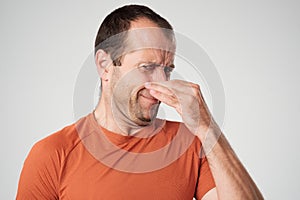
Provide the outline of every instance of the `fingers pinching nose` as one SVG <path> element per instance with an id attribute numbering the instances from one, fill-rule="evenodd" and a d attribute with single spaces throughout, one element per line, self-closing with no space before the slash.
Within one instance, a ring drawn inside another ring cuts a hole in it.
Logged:
<path id="1" fill-rule="evenodd" d="M 150 82 L 146 82 L 145 84 L 144 82 L 144 85 L 146 88 L 150 88 L 151 87 L 151 83 Z"/>
<path id="2" fill-rule="evenodd" d="M 158 93 L 156 91 L 151 89 L 150 92 L 151 95 L 154 95 Z"/>
<path id="3" fill-rule="evenodd" d="M 153 95 L 157 94 L 157 92 L 155 90 L 151 89 L 151 85 L 152 86 L 150 82 L 147 82 L 144 84 L 145 88 L 149 89 L 150 94 Z"/>

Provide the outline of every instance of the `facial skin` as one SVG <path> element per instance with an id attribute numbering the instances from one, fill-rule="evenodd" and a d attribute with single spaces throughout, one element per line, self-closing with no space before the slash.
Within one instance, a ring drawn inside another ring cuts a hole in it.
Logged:
<path id="1" fill-rule="evenodd" d="M 140 128 L 151 124 L 156 116 L 160 102 L 150 94 L 149 90 L 145 88 L 144 83 L 153 81 L 158 82 L 170 80 L 170 74 L 174 66 L 174 43 L 167 38 L 164 32 L 159 29 L 156 24 L 147 19 L 142 19 L 132 22 L 128 37 L 126 42 L 127 46 L 125 52 L 121 58 L 121 66 L 114 66 L 108 54 L 101 50 L 96 53 L 96 61 L 98 72 L 102 80 L 102 93 L 100 101 L 95 111 L 95 116 L 97 120 L 102 126 L 107 128 L 112 131 L 118 132 L 122 132 L 127 135 L 131 128 Z"/>
<path id="2" fill-rule="evenodd" d="M 158 82 L 170 80 L 170 74 L 174 67 L 173 62 L 173 54 L 162 50 L 152 49 L 141 49 L 125 55 L 122 61 L 122 65 L 119 67 L 114 67 L 111 89 L 112 91 L 112 100 L 117 105 L 123 116 L 127 116 L 132 121 L 141 126 L 149 125 L 155 117 L 157 113 L 160 102 L 150 94 L 150 91 L 144 87 L 144 83 L 153 81 Z M 119 112 L 113 109 L 115 115 Z"/>

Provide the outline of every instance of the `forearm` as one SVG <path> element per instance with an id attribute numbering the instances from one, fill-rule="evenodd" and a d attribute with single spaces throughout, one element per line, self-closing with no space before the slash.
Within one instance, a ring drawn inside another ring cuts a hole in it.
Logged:
<path id="1" fill-rule="evenodd" d="M 252 199 L 263 199 L 263 197 L 256 185 L 234 152 L 224 135 L 219 131 L 211 131 L 209 136 L 203 144 L 204 151 L 206 152 L 206 156 L 212 173 L 214 178 L 219 199 L 231 199 L 229 200 L 238 199 Z"/>
<path id="2" fill-rule="evenodd" d="M 210 168 L 214 178 L 219 199 L 228 199 L 232 200 L 237 199 L 264 199 L 253 181 L 233 151 L 225 137 L 221 132 L 218 126 L 213 119 L 201 93 L 199 85 L 179 80 L 172 80 L 163 83 L 153 82 L 145 84 L 145 87 L 150 90 L 150 94 L 155 98 L 164 103 L 176 109 L 176 110 L 181 116 L 186 127 L 199 138 L 202 143 Z M 207 130 L 212 130 L 208 134 Z"/>

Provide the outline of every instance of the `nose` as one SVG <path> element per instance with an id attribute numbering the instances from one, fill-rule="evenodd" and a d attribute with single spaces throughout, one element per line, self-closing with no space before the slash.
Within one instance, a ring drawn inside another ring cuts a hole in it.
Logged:
<path id="1" fill-rule="evenodd" d="M 164 67 L 162 66 L 158 67 L 157 66 L 152 74 L 151 81 L 157 82 L 166 81 L 167 81 L 167 76 L 164 70 Z"/>

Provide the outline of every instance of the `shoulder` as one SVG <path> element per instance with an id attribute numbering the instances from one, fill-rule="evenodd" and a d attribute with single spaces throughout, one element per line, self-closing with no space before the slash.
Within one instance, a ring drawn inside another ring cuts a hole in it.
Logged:
<path id="1" fill-rule="evenodd" d="M 72 125 L 67 126 L 56 132 L 48 136 L 34 144 L 31 151 L 35 152 L 41 154 L 39 155 L 46 154 L 50 155 L 53 153 L 67 154 L 77 145 L 79 141 L 77 132 L 75 124 L 70 124 Z"/>
<path id="2" fill-rule="evenodd" d="M 18 188 L 17 199 L 57 199 L 58 193 L 59 184 L 61 168 L 66 158 L 71 151 L 76 147 L 79 142 L 78 135 L 76 129 L 75 124 L 67 126 L 43 139 L 34 144 L 29 153 L 24 163 L 22 171 L 20 176 Z"/>

